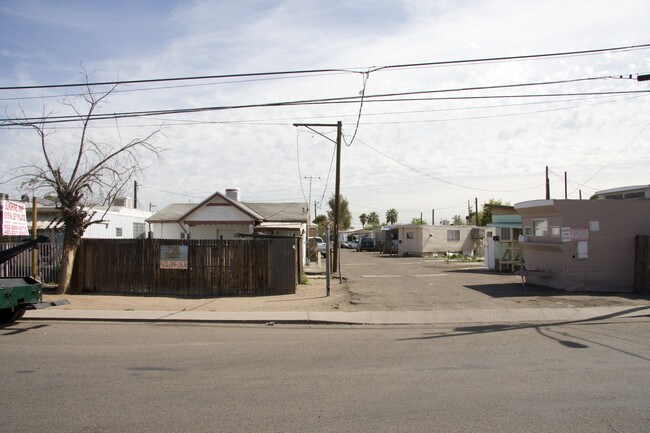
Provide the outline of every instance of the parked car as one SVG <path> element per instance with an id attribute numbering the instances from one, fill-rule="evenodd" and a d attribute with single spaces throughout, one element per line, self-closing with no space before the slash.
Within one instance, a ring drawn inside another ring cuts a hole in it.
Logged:
<path id="1" fill-rule="evenodd" d="M 326 245 L 322 238 L 320 237 L 312 237 L 308 239 L 308 245 L 311 247 L 314 243 L 316 246 L 316 251 L 319 252 L 324 258 L 326 255 Z"/>
<path id="2" fill-rule="evenodd" d="M 367 237 L 363 237 L 359 242 L 358 246 L 356 247 L 357 251 L 374 251 L 375 247 L 375 241 L 373 238 Z"/>
<path id="3" fill-rule="evenodd" d="M 352 249 L 356 249 L 358 246 L 358 240 L 355 239 L 355 240 L 348 241 L 348 248 Z"/>

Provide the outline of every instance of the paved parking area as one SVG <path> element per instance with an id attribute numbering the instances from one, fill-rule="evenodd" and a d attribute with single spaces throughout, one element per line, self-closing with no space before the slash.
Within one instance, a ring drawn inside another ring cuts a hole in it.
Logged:
<path id="1" fill-rule="evenodd" d="M 482 309 L 521 308 L 565 308 L 611 306 L 633 306 L 650 305 L 650 300 L 626 294 L 571 293 L 533 285 L 522 286 L 519 275 L 505 273 L 489 272 L 482 263 L 450 261 L 426 258 L 389 256 L 377 253 L 343 250 L 341 256 L 341 270 L 352 296 L 350 302 L 360 310 L 413 311 Z"/>
<path id="2" fill-rule="evenodd" d="M 275 296 L 245 297 L 181 298 L 160 296 L 60 295 L 46 294 L 43 300 L 48 301 L 64 298 L 69 300 L 69 305 L 43 310 L 37 314 L 45 315 L 62 310 L 113 311 L 132 313 L 147 311 L 161 312 L 170 311 L 185 315 L 195 312 L 262 312 L 266 313 L 279 312 L 342 312 L 362 315 L 358 317 L 346 316 L 342 319 L 365 323 L 404 323 L 419 323 L 493 320 L 497 311 L 506 312 L 505 318 L 515 319 L 526 316 L 525 311 L 538 311 L 534 317 L 547 317 L 549 309 L 571 315 L 586 307 L 650 307 L 650 299 L 640 299 L 631 295 L 619 294 L 570 293 L 531 285 L 523 287 L 518 275 L 488 272 L 482 263 L 458 262 L 410 257 L 406 258 L 382 255 L 378 253 L 343 250 L 341 256 L 343 284 L 336 277 L 331 280 L 331 296 L 326 297 L 325 281 L 322 275 L 311 275 L 308 285 L 299 285 L 295 294 Z M 365 313 L 381 312 L 384 316 L 370 317 Z M 402 312 L 412 312 L 408 317 L 398 314 Z"/>

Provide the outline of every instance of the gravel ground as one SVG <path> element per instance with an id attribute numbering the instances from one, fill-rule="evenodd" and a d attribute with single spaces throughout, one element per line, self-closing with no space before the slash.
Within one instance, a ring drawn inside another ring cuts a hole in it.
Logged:
<path id="1" fill-rule="evenodd" d="M 129 310 L 152 311 L 301 311 L 353 311 L 358 309 L 349 300 L 351 296 L 347 290 L 345 284 L 339 284 L 339 280 L 333 280 L 330 285 L 330 296 L 326 297 L 326 280 L 321 277 L 309 278 L 309 284 L 298 286 L 295 294 L 287 295 L 250 297 L 183 298 L 160 296 L 139 296 L 125 295 L 111 296 L 90 294 L 86 295 L 62 295 L 44 294 L 44 301 L 53 301 L 59 299 L 67 299 L 71 305 L 56 307 L 62 309 L 89 310 Z"/>

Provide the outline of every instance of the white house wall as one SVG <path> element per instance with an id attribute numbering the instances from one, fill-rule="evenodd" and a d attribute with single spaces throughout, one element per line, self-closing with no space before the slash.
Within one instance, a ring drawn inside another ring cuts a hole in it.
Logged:
<path id="1" fill-rule="evenodd" d="M 151 229 L 153 238 L 158 239 L 181 239 L 181 233 L 183 233 L 183 230 L 180 225 L 176 222 L 169 222 L 165 223 L 157 223 L 151 224 Z"/>
<path id="2" fill-rule="evenodd" d="M 239 209 L 229 204 L 227 205 L 211 205 L 209 204 L 193 212 L 185 221 L 189 223 L 196 221 L 219 221 L 238 222 L 238 221 L 251 223 L 252 217 Z"/>
<path id="3" fill-rule="evenodd" d="M 87 228 L 84 234 L 84 238 L 124 239 L 130 239 L 135 237 L 134 228 L 134 223 L 142 224 L 141 228 L 143 228 L 145 238 L 148 230 L 148 225 L 144 220 L 150 216 L 152 212 L 142 211 L 137 209 L 121 208 L 115 208 L 115 210 L 110 210 L 103 218 L 105 222 L 91 225 Z M 98 210 L 95 218 L 100 218 L 103 212 L 102 210 Z"/>
<path id="4" fill-rule="evenodd" d="M 471 238 L 472 226 L 424 226 L 411 225 L 399 227 L 399 255 L 414 255 L 418 256 L 450 252 L 462 252 L 468 255 L 476 248 L 476 240 Z M 448 230 L 455 230 L 459 231 L 459 240 L 448 241 Z"/>
<path id="5" fill-rule="evenodd" d="M 252 225 L 248 224 L 207 224 L 203 225 L 190 226 L 190 239 L 236 239 L 235 235 L 240 233 L 247 234 L 253 233 Z"/>

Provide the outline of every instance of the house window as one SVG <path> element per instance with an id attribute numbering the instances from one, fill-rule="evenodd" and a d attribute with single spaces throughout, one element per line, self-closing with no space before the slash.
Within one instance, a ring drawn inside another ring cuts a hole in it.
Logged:
<path id="1" fill-rule="evenodd" d="M 511 239 L 511 232 L 510 228 L 500 228 L 500 240 L 503 241 L 510 241 Z"/>
<path id="2" fill-rule="evenodd" d="M 123 235 L 123 231 L 121 227 L 116 227 L 115 232 L 115 236 L 118 237 L 122 237 Z"/>
<path id="3" fill-rule="evenodd" d="M 186 239 L 186 233 L 184 232 L 180 232 L 180 239 Z"/>
<path id="4" fill-rule="evenodd" d="M 561 236 L 561 232 L 560 227 L 556 226 L 552 226 L 551 229 L 551 236 L 554 237 L 559 237 Z"/>
<path id="5" fill-rule="evenodd" d="M 406 232 L 406 238 L 409 239 L 414 239 L 414 232 Z"/>
<path id="6" fill-rule="evenodd" d="M 460 230 L 447 230 L 447 241 L 450 242 L 456 242 L 460 241 Z"/>
<path id="7" fill-rule="evenodd" d="M 548 220 L 546 219 L 534 219 L 533 222 L 533 235 L 536 236 L 549 236 L 549 231 Z"/>
<path id="8" fill-rule="evenodd" d="M 136 238 L 144 238 L 145 236 L 145 224 L 143 223 L 133 223 L 133 237 Z"/>
<path id="9" fill-rule="evenodd" d="M 528 226 L 524 228 L 526 229 L 525 230 L 524 235 L 527 236 L 532 236 L 533 233 L 532 228 L 533 227 Z"/>

